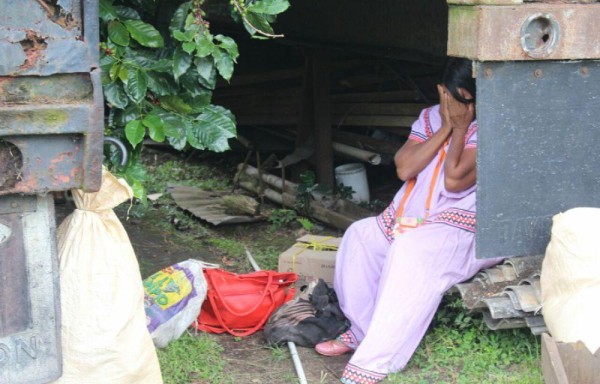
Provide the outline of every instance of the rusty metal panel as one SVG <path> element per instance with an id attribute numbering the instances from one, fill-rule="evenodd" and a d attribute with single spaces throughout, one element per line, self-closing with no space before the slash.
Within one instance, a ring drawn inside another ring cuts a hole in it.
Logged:
<path id="1" fill-rule="evenodd" d="M 537 2 L 512 6 L 483 5 L 479 6 L 450 5 L 449 10 L 448 43 L 448 55 L 466 57 L 479 61 L 534 60 L 545 59 L 549 60 L 600 59 L 600 3 L 590 4 L 541 3 Z"/>
<path id="2" fill-rule="evenodd" d="M 98 8 L 97 1 L 63 0 L 0 0 L 0 58 L 0 76 L 20 76 L 31 75 L 46 76 L 58 73 L 85 73 L 97 67 L 98 55 Z"/>
<path id="3" fill-rule="evenodd" d="M 52 196 L 0 196 L 0 298 L 2 302 L 0 309 L 0 384 L 45 383 L 57 379 L 61 373 L 60 320 L 58 270 L 55 246 L 55 226 Z"/>
<path id="4" fill-rule="evenodd" d="M 99 82 L 99 71 L 81 74 L 60 74 L 44 77 L 25 76 L 21 77 L 0 77 L 0 160 L 4 160 L 0 165 L 0 173 L 15 172 L 14 180 L 10 183 L 0 179 L 0 195 L 15 193 L 35 193 L 53 190 L 65 190 L 73 188 L 80 188 L 91 191 L 99 189 L 101 177 L 103 127 L 101 86 Z M 8 161 L 17 156 L 20 163 L 15 167 Z M 11 148 L 7 150 L 7 145 L 2 143 L 10 143 Z"/>
<path id="5" fill-rule="evenodd" d="M 567 62 L 539 61 L 535 62 L 485 62 L 477 65 L 477 117 L 479 125 L 477 170 L 478 178 L 476 245 L 478 258 L 543 254 L 549 241 L 552 217 L 559 212 L 582 206 L 600 207 L 600 158 L 597 154 L 600 143 L 598 108 L 600 104 L 600 61 L 573 61 Z"/>

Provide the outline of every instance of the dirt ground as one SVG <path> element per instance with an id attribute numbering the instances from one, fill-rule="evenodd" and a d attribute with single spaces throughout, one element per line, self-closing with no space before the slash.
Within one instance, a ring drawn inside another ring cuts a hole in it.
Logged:
<path id="1" fill-rule="evenodd" d="M 214 249 L 209 246 L 191 248 L 176 239 L 173 235 L 173 229 L 166 229 L 156 223 L 167 222 L 172 218 L 162 216 L 159 209 L 151 209 L 142 217 L 127 216 L 126 203 L 115 210 L 126 230 L 138 258 L 142 277 L 146 277 L 162 268 L 190 258 L 219 263 L 223 261 L 223 254 L 215 254 Z M 288 384 L 297 382 L 297 375 L 287 347 L 282 347 L 277 351 L 266 347 L 262 331 L 251 336 L 240 339 L 229 335 L 213 335 L 224 348 L 222 356 L 226 364 L 225 371 L 227 376 L 232 377 L 235 383 L 280 384 Z M 339 383 L 339 377 L 350 356 L 330 357 L 319 356 L 312 348 L 297 347 L 308 383 Z M 265 241 L 259 238 L 261 233 L 265 233 L 269 224 L 264 222 L 223 227 L 213 227 L 210 231 L 218 231 L 219 235 L 227 237 L 229 231 L 238 239 L 242 232 L 248 234 L 244 242 Z M 66 202 L 61 202 L 56 205 L 56 215 L 57 227 L 75 207 L 68 198 Z M 290 246 L 298 234 L 298 229 L 283 231 L 277 235 L 280 239 L 288 237 Z M 205 382 L 193 382 L 192 384 L 209 384 Z M 227 269 L 236 270 L 235 266 Z"/>

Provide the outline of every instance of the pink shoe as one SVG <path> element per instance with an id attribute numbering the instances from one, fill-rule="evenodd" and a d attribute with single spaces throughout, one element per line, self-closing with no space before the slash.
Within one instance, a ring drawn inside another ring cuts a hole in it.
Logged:
<path id="1" fill-rule="evenodd" d="M 345 354 L 353 351 L 353 349 L 340 341 L 336 339 L 335 339 L 317 344 L 315 347 L 316 352 L 322 355 L 329 356 L 337 356 Z"/>

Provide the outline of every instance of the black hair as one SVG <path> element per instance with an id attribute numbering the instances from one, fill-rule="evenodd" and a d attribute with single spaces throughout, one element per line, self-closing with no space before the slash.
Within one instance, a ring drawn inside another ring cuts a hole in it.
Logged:
<path id="1" fill-rule="evenodd" d="M 473 103 L 475 102 L 476 92 L 475 80 L 472 74 L 472 61 L 464 58 L 452 57 L 448 57 L 445 64 L 441 77 L 441 82 L 448 90 L 456 100 L 465 104 Z M 467 91 L 472 95 L 472 99 L 467 99 L 461 96 L 458 91 L 458 88 L 462 88 Z"/>

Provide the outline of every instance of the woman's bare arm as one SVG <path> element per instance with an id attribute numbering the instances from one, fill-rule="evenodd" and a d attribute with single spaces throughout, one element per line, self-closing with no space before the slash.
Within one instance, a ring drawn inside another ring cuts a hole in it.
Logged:
<path id="1" fill-rule="evenodd" d="M 475 111 L 473 104 L 464 104 L 457 101 L 450 95 L 446 93 L 444 96 L 447 100 L 446 104 L 448 109 L 448 114 L 452 128 L 451 141 L 444 164 L 445 179 L 444 181 L 446 190 L 453 192 L 458 192 L 466 189 L 474 185 L 476 181 L 476 148 L 464 148 L 465 144 L 465 138 L 467 130 L 474 118 Z"/>
<path id="2" fill-rule="evenodd" d="M 415 177 L 420 172 L 430 163 L 449 136 L 451 132 L 451 127 L 449 117 L 446 112 L 448 110 L 447 105 L 447 98 L 442 97 L 444 94 L 444 89 L 438 84 L 438 92 L 440 96 L 440 112 L 442 119 L 442 127 L 430 138 L 424 142 L 420 142 L 413 140 L 409 140 L 399 149 L 395 155 L 394 160 L 398 177 L 402 180 L 405 181 Z"/>

